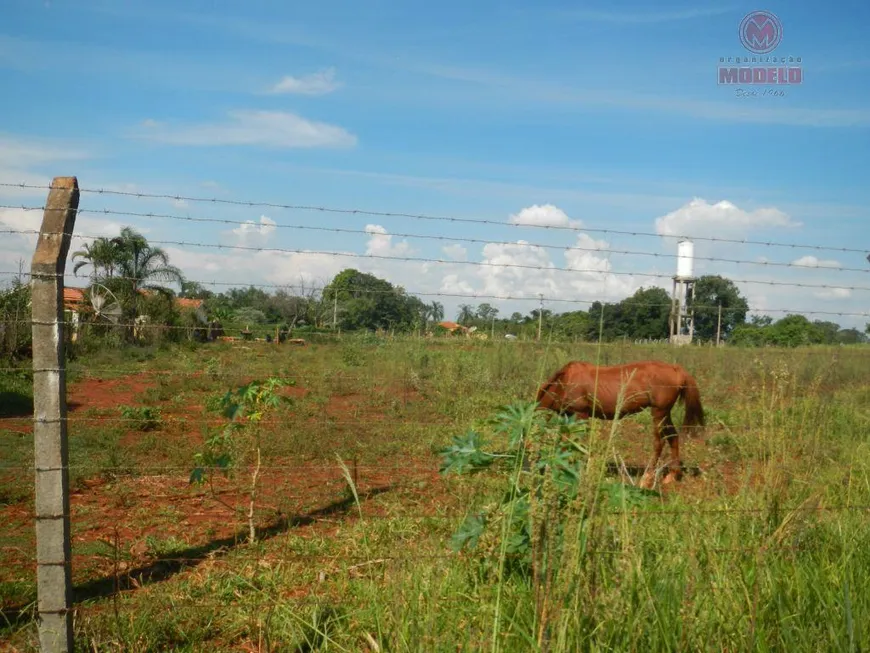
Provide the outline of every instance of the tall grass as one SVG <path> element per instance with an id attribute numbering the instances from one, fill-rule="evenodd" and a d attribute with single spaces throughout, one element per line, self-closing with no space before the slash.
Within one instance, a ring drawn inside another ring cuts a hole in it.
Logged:
<path id="1" fill-rule="evenodd" d="M 264 453 L 264 463 L 294 459 L 335 463 L 335 455 L 375 465 L 423 459 L 439 465 L 433 452 L 473 425 L 481 428 L 499 405 L 530 398 L 542 378 L 569 359 L 599 360 L 603 365 L 648 358 L 680 362 L 697 377 L 709 423 L 704 439 L 688 439 L 681 448 L 685 464 L 701 469 L 661 497 L 601 493 L 601 487 L 616 480 L 610 472 L 615 455 L 643 465 L 652 445 L 647 415 L 591 425 L 582 490 L 560 516 L 565 540 L 554 573 L 542 581 L 521 570 L 506 569 L 477 551 L 453 552 L 449 540 L 469 514 L 500 500 L 506 476 L 482 474 L 406 484 L 374 498 L 359 492 L 348 466 L 336 470 L 346 483 L 351 510 L 330 518 L 327 530 L 306 533 L 293 528 L 251 546 L 239 545 L 201 565 L 118 597 L 83 605 L 75 623 L 82 650 L 202 650 L 559 651 L 858 651 L 870 649 L 870 538 L 870 444 L 869 348 L 855 347 L 746 350 L 636 345 L 546 344 L 452 341 L 430 342 L 411 338 L 369 342 L 357 340 L 303 347 L 209 345 L 207 354 L 156 351 L 141 360 L 106 351 L 99 359 L 76 361 L 77 373 L 86 377 L 90 366 L 176 370 L 166 393 L 217 394 L 258 375 L 281 374 L 309 391 L 287 415 Z M 150 450 L 132 447 L 121 453 L 117 430 L 74 424 L 73 455 L 80 458 L 103 437 L 127 468 L 143 467 Z M 31 627 L 0 631 L 25 649 L 34 639 Z M 166 447 L 164 455 L 178 463 L 189 462 L 190 446 Z M 350 412 L 339 419 L 325 415 L 326 406 L 340 398 Z M 207 358 L 214 361 L 193 388 L 190 375 Z M 547 611 L 540 611 L 541 582 L 546 583 Z"/>

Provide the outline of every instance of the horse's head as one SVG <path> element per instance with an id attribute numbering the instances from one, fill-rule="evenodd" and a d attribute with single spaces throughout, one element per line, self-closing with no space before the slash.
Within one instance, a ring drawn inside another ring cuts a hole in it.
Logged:
<path id="1" fill-rule="evenodd" d="M 549 380 L 540 386 L 536 396 L 537 410 L 549 410 L 559 412 L 564 396 L 564 391 L 561 384 L 557 381 Z"/>

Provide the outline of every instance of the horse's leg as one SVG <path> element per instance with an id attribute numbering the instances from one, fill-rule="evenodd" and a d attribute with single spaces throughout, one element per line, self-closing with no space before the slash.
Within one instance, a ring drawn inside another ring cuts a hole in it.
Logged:
<path id="1" fill-rule="evenodd" d="M 682 479 L 682 462 L 680 458 L 679 447 L 679 435 L 671 417 L 670 411 L 666 411 L 662 425 L 663 437 L 668 443 L 670 449 L 671 457 L 669 465 L 669 472 L 663 480 L 663 485 L 668 484 L 674 480 L 678 481 Z"/>
<path id="2" fill-rule="evenodd" d="M 640 483 L 640 488 L 652 489 L 655 481 L 656 473 L 656 466 L 662 452 L 664 444 L 660 428 L 660 426 L 663 416 L 658 409 L 651 409 L 652 416 L 654 441 L 653 453 L 649 463 Z"/>

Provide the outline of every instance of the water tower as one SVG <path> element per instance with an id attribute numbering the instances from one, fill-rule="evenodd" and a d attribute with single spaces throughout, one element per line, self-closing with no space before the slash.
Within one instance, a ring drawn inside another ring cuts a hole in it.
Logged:
<path id="1" fill-rule="evenodd" d="M 694 275 L 693 242 L 686 239 L 678 242 L 677 273 L 673 278 L 672 301 L 670 319 L 670 343 L 675 344 L 689 344 L 693 341 L 694 330 L 693 294 L 695 279 Z"/>

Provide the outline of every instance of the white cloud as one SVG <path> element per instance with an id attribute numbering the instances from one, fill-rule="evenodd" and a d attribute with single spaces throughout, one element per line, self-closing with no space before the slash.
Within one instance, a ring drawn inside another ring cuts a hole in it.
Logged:
<path id="1" fill-rule="evenodd" d="M 0 210 L 0 226 L 3 230 L 18 231 L 28 231 L 33 230 L 38 232 L 40 228 L 43 216 L 43 212 L 39 210 L 29 210 L 21 208 L 4 208 Z M 35 245 L 37 238 L 36 234 L 30 234 L 33 244 Z M 8 238 L 4 237 L 4 241 Z"/>
<path id="2" fill-rule="evenodd" d="M 317 96 L 330 93 L 338 89 L 342 85 L 335 80 L 335 68 L 328 68 L 321 71 L 300 77 L 289 76 L 285 76 L 271 88 L 271 93 L 276 94 L 283 94 L 288 93 Z"/>
<path id="3" fill-rule="evenodd" d="M 545 248 L 521 240 L 510 244 L 490 243 L 483 247 L 482 262 L 486 264 L 477 269 L 476 275 L 483 283 L 481 293 L 491 295 L 533 298 L 540 294 L 553 299 L 572 300 L 620 299 L 650 281 L 642 275 L 615 274 L 608 256 L 587 250 L 605 250 L 610 246 L 604 241 L 597 241 L 582 233 L 577 235 L 575 247 L 583 249 L 565 249 L 564 264 L 556 264 Z M 575 310 L 583 306 L 572 306 L 562 310 Z"/>
<path id="4" fill-rule="evenodd" d="M 551 204 L 538 205 L 536 204 L 529 207 L 523 208 L 519 213 L 510 215 L 509 224 L 543 227 L 579 227 L 583 224 L 581 220 L 571 220 L 563 210 Z"/>
<path id="5" fill-rule="evenodd" d="M 239 243 L 246 244 L 254 240 L 263 240 L 276 230 L 277 223 L 267 216 L 262 215 L 259 220 L 259 224 L 252 220 L 247 220 L 230 231 L 236 236 Z"/>
<path id="6" fill-rule="evenodd" d="M 463 295 L 472 295 L 475 293 L 474 289 L 468 281 L 461 278 L 459 274 L 448 274 L 443 277 L 440 285 L 439 292 L 448 294 Z"/>
<path id="7" fill-rule="evenodd" d="M 228 113 L 228 120 L 221 122 L 184 125 L 173 127 L 150 120 L 143 122 L 138 130 L 132 131 L 132 136 L 175 145 L 203 146 L 242 145 L 282 148 L 354 147 L 357 143 L 357 137 L 341 127 L 322 122 L 311 121 L 292 113 L 276 111 L 252 110 L 236 110 Z"/>
<path id="8" fill-rule="evenodd" d="M 832 287 L 834 288 L 829 288 L 821 289 L 813 293 L 814 296 L 820 299 L 827 300 L 846 299 L 851 297 L 852 293 L 850 289 L 846 288 Z"/>
<path id="9" fill-rule="evenodd" d="M 402 257 L 410 256 L 415 251 L 407 241 L 402 241 L 394 245 L 392 241 L 393 236 L 388 234 L 387 230 L 380 225 L 369 224 L 365 226 L 365 231 L 370 237 L 368 241 L 365 254 L 370 255 L 379 256 Z"/>
<path id="10" fill-rule="evenodd" d="M 813 268 L 820 267 L 834 268 L 843 267 L 839 261 L 831 259 L 826 260 L 824 259 L 819 259 L 816 257 L 811 255 L 807 255 L 792 261 L 791 264 L 796 266 Z"/>
<path id="11" fill-rule="evenodd" d="M 466 248 L 458 243 L 453 244 L 442 247 L 442 252 L 449 258 L 456 261 L 466 261 L 468 252 Z"/>
<path id="12" fill-rule="evenodd" d="M 776 208 L 761 208 L 750 212 L 739 208 L 729 201 L 722 201 L 712 204 L 701 198 L 695 198 L 680 208 L 656 219 L 655 223 L 657 233 L 661 235 L 680 236 L 701 236 L 738 237 L 753 230 L 769 228 L 792 228 L 801 226 L 801 223 L 793 221 L 787 214 Z"/>
<path id="13" fill-rule="evenodd" d="M 15 233 L 25 231 L 39 231 L 43 215 L 41 211 L 18 209 L 5 209 L 0 209 L 0 232 L 13 232 L 11 233 L 0 233 L 0 267 L 5 274 L 0 274 L 0 287 L 5 287 L 11 276 L 5 273 L 17 272 L 19 261 L 23 259 L 25 270 L 29 273 L 30 265 L 38 237 L 36 233 Z"/>

